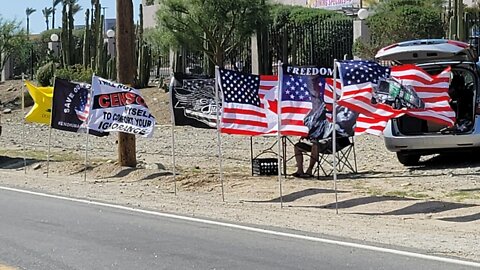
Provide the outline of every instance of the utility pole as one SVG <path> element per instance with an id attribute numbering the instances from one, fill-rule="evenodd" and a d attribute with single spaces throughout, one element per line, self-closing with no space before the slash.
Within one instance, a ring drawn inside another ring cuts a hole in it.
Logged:
<path id="1" fill-rule="evenodd" d="M 134 32 L 133 9 L 133 5 L 132 0 L 116 0 L 116 27 L 117 77 L 117 82 L 127 85 L 133 85 L 135 73 L 134 50 Z M 119 132 L 118 135 L 118 161 L 121 166 L 136 167 L 136 140 L 135 135 Z"/>

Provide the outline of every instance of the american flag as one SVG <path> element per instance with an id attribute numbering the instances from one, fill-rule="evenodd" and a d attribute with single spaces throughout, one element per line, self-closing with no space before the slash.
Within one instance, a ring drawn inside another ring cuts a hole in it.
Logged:
<path id="1" fill-rule="evenodd" d="M 367 133 L 375 135 L 381 135 L 384 129 L 387 124 L 388 120 L 382 120 L 367 116 L 363 114 L 358 114 L 355 125 L 354 130 L 356 135 L 360 135 L 364 133 Z M 332 117 L 331 113 L 333 110 L 333 78 L 326 78 L 326 86 L 325 90 L 324 99 L 328 112 L 327 117 L 331 123 L 332 121 Z M 337 79 L 336 83 L 337 103 L 342 94 L 342 89 L 341 80 Z M 337 106 L 343 108 L 347 108 L 342 106 L 337 104 Z"/>
<path id="2" fill-rule="evenodd" d="M 325 78 L 318 76 L 299 75 L 291 74 L 284 74 L 282 81 L 282 89 L 280 105 L 281 122 L 281 126 L 280 130 L 282 135 L 300 136 L 305 137 L 309 134 L 309 129 L 304 123 L 305 118 L 313 108 L 314 104 L 323 103 L 323 94 L 325 87 Z"/>
<path id="3" fill-rule="evenodd" d="M 405 114 L 428 121 L 434 122 L 442 125 L 451 126 L 455 123 L 455 113 L 449 104 L 450 98 L 448 92 L 451 74 L 451 69 L 449 66 L 439 74 L 433 76 L 429 74 L 421 68 L 411 64 L 407 65 L 404 65 L 392 67 L 391 76 L 399 80 L 404 85 L 409 85 L 413 87 L 418 96 L 422 99 L 425 104 L 425 109 L 408 109 Z"/>
<path id="4" fill-rule="evenodd" d="M 264 83 L 261 91 L 261 79 L 259 75 L 247 74 L 225 69 L 219 69 L 218 75 L 218 80 L 223 96 L 222 106 L 221 129 L 221 133 L 244 135 L 254 136 L 267 134 L 273 132 L 269 128 L 265 105 L 260 101 L 260 92 L 265 96 L 273 89 Z"/>
<path id="5" fill-rule="evenodd" d="M 75 106 L 75 111 L 78 118 L 80 120 L 84 122 L 87 120 L 90 110 L 90 92 L 88 89 L 84 88 L 77 84 L 75 87 L 78 88 L 79 97 L 79 101 L 76 107 Z"/>
<path id="6" fill-rule="evenodd" d="M 368 133 L 378 135 L 382 133 L 389 119 L 398 117 L 404 114 L 404 110 L 397 110 L 386 104 L 379 103 L 375 104 L 371 103 L 373 87 L 377 84 L 380 78 L 386 78 L 390 76 L 390 68 L 381 66 L 377 62 L 357 60 L 348 60 L 339 63 L 339 71 L 342 84 L 342 94 L 337 104 L 348 108 L 359 113 L 355 133 L 356 135 L 364 133 Z"/>
<path id="7" fill-rule="evenodd" d="M 422 69 L 414 65 L 393 66 L 391 70 L 374 62 L 366 61 L 353 61 L 345 61 L 340 63 L 340 75 L 343 83 L 342 94 L 338 104 L 349 108 L 360 113 L 355 130 L 356 134 L 368 133 L 376 135 L 381 135 L 389 120 L 407 114 L 422 119 L 450 126 L 454 123 L 455 115 L 448 102 L 449 100 L 448 92 L 450 73 L 450 68 L 445 69 L 443 72 L 435 76 L 430 75 Z M 390 76 L 397 79 L 404 85 L 409 85 L 414 87 L 415 91 L 425 104 L 425 109 L 416 109 L 408 108 L 394 109 L 390 106 L 382 103 L 372 104 L 372 89 L 377 83 L 379 78 L 386 78 Z"/>

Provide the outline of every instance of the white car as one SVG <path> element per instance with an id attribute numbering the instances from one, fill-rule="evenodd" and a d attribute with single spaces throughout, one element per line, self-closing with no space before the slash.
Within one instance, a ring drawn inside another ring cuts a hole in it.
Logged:
<path id="1" fill-rule="evenodd" d="M 448 66 L 452 68 L 452 79 L 449 92 L 451 99 L 450 104 L 456 113 L 456 124 L 452 127 L 447 127 L 409 116 L 403 116 L 399 118 L 390 120 L 384 132 L 384 138 L 387 149 L 396 153 L 399 161 L 406 166 L 418 164 L 421 155 L 426 155 L 451 151 L 463 150 L 480 146 L 480 112 L 478 96 L 479 84 L 479 73 L 477 65 L 477 56 L 472 48 L 467 43 L 456 41 L 440 39 L 427 39 L 402 42 L 381 49 L 376 56 L 376 60 L 387 60 L 399 64 L 415 64 L 432 74 L 437 74 Z"/>

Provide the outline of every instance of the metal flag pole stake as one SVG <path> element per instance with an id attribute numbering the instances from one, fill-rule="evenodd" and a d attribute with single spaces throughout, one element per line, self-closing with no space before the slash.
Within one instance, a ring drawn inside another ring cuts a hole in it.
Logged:
<path id="1" fill-rule="evenodd" d="M 85 154 L 85 160 L 84 177 L 83 176 L 85 182 L 87 179 L 88 161 L 88 155 L 89 137 L 89 132 L 88 125 L 87 123 L 86 136 Z"/>
<path id="2" fill-rule="evenodd" d="M 86 86 L 88 92 L 87 95 L 91 97 L 88 100 L 88 104 L 89 110 L 88 112 L 86 121 L 84 122 L 86 130 L 86 136 L 85 155 L 85 165 L 83 178 L 85 183 L 87 180 L 88 161 L 88 157 L 89 137 L 89 129 L 90 115 L 92 106 L 92 102 L 94 98 L 93 86 L 94 78 L 95 74 L 92 74 L 92 85 L 89 90 Z"/>
<path id="3" fill-rule="evenodd" d="M 278 89 L 277 98 L 278 126 L 277 136 L 278 152 L 277 158 L 278 166 L 278 177 L 279 185 L 280 205 L 282 209 L 283 207 L 283 201 L 282 180 L 281 173 L 282 171 L 281 156 L 280 156 L 282 152 L 281 133 L 281 97 L 282 92 L 283 68 L 281 61 L 279 61 L 278 64 Z"/>
<path id="4" fill-rule="evenodd" d="M 334 66 L 333 75 L 333 100 L 332 119 L 333 125 L 332 138 L 332 142 L 333 164 L 333 179 L 334 183 L 335 199 L 335 204 L 336 214 L 338 214 L 338 205 L 337 184 L 337 169 L 336 148 L 336 126 L 337 110 L 336 112 L 337 106 L 337 96 L 336 98 L 337 92 L 336 94 L 337 89 L 336 85 L 337 81 L 337 59 L 334 59 L 334 63 L 333 68 Z"/>
<path id="5" fill-rule="evenodd" d="M 217 135 L 218 149 L 219 161 L 220 177 L 221 183 L 222 197 L 222 201 L 225 202 L 224 191 L 223 171 L 222 152 L 221 143 L 220 124 L 219 95 L 219 89 L 218 85 L 220 76 L 219 72 L 219 68 L 220 67 L 216 66 L 215 75 L 215 93 L 216 115 Z"/>
<path id="6" fill-rule="evenodd" d="M 49 173 L 50 156 L 51 152 L 51 143 L 52 129 L 50 124 L 49 131 L 48 143 L 47 160 L 47 167 L 46 176 L 48 179 Z"/>
<path id="7" fill-rule="evenodd" d="M 21 90 L 22 108 L 22 132 L 23 150 L 24 168 L 24 172 L 26 175 L 27 171 L 26 152 L 26 148 L 25 144 L 26 144 L 25 128 L 26 124 L 25 117 L 25 96 L 24 92 L 25 88 L 25 82 L 24 73 L 22 73 L 22 86 Z"/>
<path id="8" fill-rule="evenodd" d="M 175 78 L 172 76 L 170 84 L 169 94 L 170 98 L 171 118 L 171 129 L 172 149 L 172 161 L 173 169 L 172 169 L 174 184 L 174 192 L 175 196 L 177 195 L 177 191 L 176 170 L 175 149 L 175 119 L 174 112 L 173 95 Z"/>

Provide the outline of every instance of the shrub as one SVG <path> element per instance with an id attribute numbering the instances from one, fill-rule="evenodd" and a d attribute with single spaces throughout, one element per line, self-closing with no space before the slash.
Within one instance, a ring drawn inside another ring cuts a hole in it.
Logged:
<path id="1" fill-rule="evenodd" d="M 93 73 L 92 69 L 87 68 L 86 70 L 82 65 L 76 65 L 65 68 L 59 69 L 56 70 L 55 75 L 56 77 L 72 81 L 80 82 L 91 83 L 91 80 Z"/>
<path id="2" fill-rule="evenodd" d="M 53 84 L 52 81 L 52 79 L 54 75 L 54 63 L 52 62 L 48 62 L 48 63 L 42 66 L 38 69 L 36 77 L 38 82 L 40 86 L 48 86 Z"/>
<path id="3" fill-rule="evenodd" d="M 442 9 L 435 1 L 419 0 L 391 0 L 393 1 L 383 2 L 378 7 L 378 11 L 366 20 L 371 33 L 371 41 L 366 43 L 358 42 L 355 45 L 355 54 L 363 58 L 372 58 L 377 50 L 391 44 L 403 41 L 424 38 L 441 38 L 444 34 L 444 25 L 442 21 L 441 13 Z"/>

